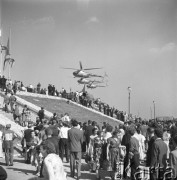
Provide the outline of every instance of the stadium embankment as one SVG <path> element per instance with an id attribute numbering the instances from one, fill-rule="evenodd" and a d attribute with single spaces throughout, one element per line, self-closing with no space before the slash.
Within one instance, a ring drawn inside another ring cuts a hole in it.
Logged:
<path id="1" fill-rule="evenodd" d="M 66 102 L 69 100 L 60 97 L 50 96 L 38 94 L 25 92 L 18 92 L 16 96 L 17 100 L 18 105 L 19 103 L 19 107 L 21 112 L 25 104 L 26 105 L 27 105 L 31 112 L 32 119 L 35 120 L 37 116 L 37 114 L 41 107 L 34 104 L 26 100 L 25 101 L 25 96 L 33 98 L 45 98 L 57 100 L 61 100 Z M 12 116 L 10 119 L 2 110 L 0 113 L 0 124 L 4 126 L 9 123 L 13 126 L 12 127 L 11 129 L 20 137 L 22 137 L 22 133 L 24 129 L 24 128 L 20 126 L 14 122 Z M 74 102 L 70 101 L 70 105 L 71 104 L 80 108 L 84 110 L 90 111 L 107 119 L 107 122 L 113 122 L 117 124 L 123 124 L 123 122 L 114 118 L 107 116 L 100 112 L 96 110 L 88 108 Z M 46 118 L 48 118 L 52 117 L 53 113 L 46 110 L 45 109 L 45 114 Z M 4 92 L 0 92 L 1 100 L 1 105 L 2 107 L 3 103 Z"/>
<path id="2" fill-rule="evenodd" d="M 30 109 L 32 111 L 35 113 L 37 113 L 40 109 L 40 107 L 33 104 L 24 100 L 22 97 L 24 96 L 28 96 L 41 98 L 45 98 L 64 101 L 67 103 L 68 101 L 67 99 L 59 97 L 53 96 L 44 95 L 40 94 L 25 92 L 20 91 L 20 92 L 17 93 L 17 102 L 21 105 L 22 105 L 26 104 Z M 112 121 L 117 123 L 119 124 L 123 124 L 123 122 L 117 119 L 106 115 L 94 109 L 88 108 L 82 105 L 72 101 L 69 101 L 69 103 L 82 109 L 84 109 L 88 111 L 90 111 L 96 114 L 108 119 L 108 121 Z M 45 109 L 45 114 L 47 118 L 50 118 L 53 114 L 53 113 L 46 110 Z M 18 96 L 19 94 L 20 96 L 20 97 Z"/>

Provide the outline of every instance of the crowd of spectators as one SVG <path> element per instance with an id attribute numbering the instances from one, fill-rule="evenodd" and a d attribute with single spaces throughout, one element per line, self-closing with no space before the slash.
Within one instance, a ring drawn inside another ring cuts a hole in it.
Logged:
<path id="1" fill-rule="evenodd" d="M 112 178 L 122 177 L 126 178 L 130 177 L 134 179 L 139 176 L 145 176 L 149 179 L 175 179 L 177 176 L 176 168 L 177 170 L 177 154 L 176 150 L 177 144 L 177 121 L 158 121 L 156 120 L 142 121 L 141 118 L 134 120 L 124 121 L 124 125 L 118 124 L 114 127 L 107 123 L 103 122 L 103 126 L 94 121 L 88 120 L 88 122 L 78 122 L 66 113 L 60 116 L 55 113 L 53 115 L 50 119 L 45 119 L 45 110 L 42 106 L 37 114 L 37 118 L 32 120 L 31 112 L 25 104 L 21 112 L 20 110 L 13 92 L 9 93 L 6 91 L 4 98 L 4 110 L 9 113 L 12 113 L 15 122 L 24 127 L 24 135 L 21 143 L 23 150 L 22 154 L 25 159 L 25 162 L 36 167 L 36 175 L 41 176 L 39 177 L 45 176 L 45 168 L 44 156 L 49 156 L 56 166 L 56 164 L 61 165 L 58 167 L 63 167 L 62 162 L 65 158 L 66 163 L 72 160 L 70 164 L 71 173 L 71 177 L 74 177 L 75 168 L 72 164 L 76 161 L 78 163 L 77 168 L 77 179 L 79 179 L 81 175 L 81 152 L 83 157 L 90 167 L 90 171 L 94 173 L 101 169 L 104 170 L 112 171 Z M 49 148 L 53 148 L 51 153 L 45 153 L 41 157 L 41 148 Z M 73 141 L 78 145 L 77 153 L 72 149 L 70 148 Z M 12 154 L 6 154 L 6 159 L 10 158 Z M 64 171 L 61 177 L 66 178 Z M 70 137 L 68 136 L 70 130 L 72 130 Z M 11 164 L 13 167 L 13 160 L 11 159 Z M 57 162 L 55 161 L 57 156 L 58 158 Z M 104 112 L 107 113 L 109 108 Z M 72 138 L 76 136 L 76 140 Z M 10 132 L 7 128 L 7 132 Z"/>
<path id="2" fill-rule="evenodd" d="M 133 180 L 138 178 L 141 179 L 146 178 L 151 180 L 170 179 L 176 180 L 177 176 L 177 121 L 158 121 L 154 120 L 144 121 L 137 119 L 134 121 L 127 121 L 114 127 L 107 123 L 99 124 L 94 121 L 88 120 L 88 122 L 79 122 L 71 117 L 67 114 L 59 116 L 55 113 L 53 115 L 50 119 L 45 119 L 45 109 L 41 107 L 38 113 L 36 120 L 32 119 L 24 121 L 19 119 L 15 121 L 25 127 L 23 139 L 22 139 L 21 143 L 23 150 L 22 154 L 25 159 L 25 162 L 36 167 L 36 176 L 45 177 L 46 166 L 45 157 L 49 157 L 53 167 L 57 164 L 61 168 L 63 167 L 62 162 L 70 163 L 71 177 L 75 177 L 75 168 L 77 168 L 77 179 L 80 179 L 81 175 L 81 158 L 84 158 L 86 162 L 89 165 L 91 173 L 98 173 L 98 170 L 112 171 L 111 175 L 112 179 L 123 178 L 129 178 Z M 63 173 L 56 175 L 66 179 L 65 172 L 61 171 Z M 78 147 L 76 152 L 70 147 L 74 144 Z M 45 148 L 53 149 L 51 151 L 43 153 Z M 24 114 L 27 107 L 26 105 L 20 114 Z M 78 163 L 76 167 L 73 166 L 73 162 Z M 13 107 L 15 112 L 15 102 Z M 73 139 L 74 136 L 77 139 Z"/>
<path id="3" fill-rule="evenodd" d="M 3 91 L 6 90 L 8 91 L 6 92 L 13 92 L 15 95 L 17 91 L 26 91 L 28 92 L 41 94 L 60 97 L 67 99 L 69 101 L 67 102 L 72 101 L 82 105 L 86 107 L 94 109 L 108 116 L 113 117 L 123 122 L 128 120 L 129 119 L 134 119 L 136 118 L 131 115 L 129 115 L 129 118 L 127 113 L 123 111 L 121 111 L 114 107 L 112 107 L 106 103 L 102 102 L 100 98 L 95 98 L 87 92 L 86 91 L 82 92 L 81 90 L 81 92 L 75 91 L 77 92 L 72 92 L 70 89 L 70 92 L 67 92 L 63 87 L 61 91 L 58 91 L 54 85 L 50 84 L 49 84 L 47 88 L 43 88 L 41 87 L 41 83 L 38 83 L 36 87 L 30 84 L 29 86 L 24 86 L 23 82 L 19 81 L 14 81 L 14 83 L 10 80 L 6 79 L 3 75 L 3 77 L 0 77 L 0 87 Z"/>

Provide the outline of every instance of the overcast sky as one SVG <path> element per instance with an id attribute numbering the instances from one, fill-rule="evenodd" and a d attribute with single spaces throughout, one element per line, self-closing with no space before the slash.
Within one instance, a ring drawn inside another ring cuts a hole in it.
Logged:
<path id="1" fill-rule="evenodd" d="M 59 91 L 63 86 L 68 92 L 71 86 L 72 91 L 81 90 L 82 86 L 77 83 L 76 79 L 72 78 L 72 70 L 64 70 L 59 67 L 68 67 L 79 68 L 79 62 L 81 60 L 84 68 L 95 67 L 104 67 L 100 70 L 95 70 L 92 72 L 102 75 L 106 71 L 109 77 L 108 87 L 88 91 L 96 97 L 100 97 L 103 101 L 123 111 L 128 111 L 128 94 L 127 87 L 132 87 L 131 98 L 131 112 L 135 115 L 139 115 L 144 118 L 150 118 L 153 107 L 153 99 L 156 103 L 156 116 L 173 116 L 177 117 L 177 1 L 173 0 L 55 0 L 2 0 L 1 7 L 2 10 L 1 15 L 3 42 L 6 45 L 9 34 L 9 27 L 11 27 L 11 54 L 15 60 L 15 64 L 12 70 L 12 80 L 22 80 L 25 85 L 33 84 L 35 87 L 39 81 L 44 88 L 50 83 L 54 84 Z"/>

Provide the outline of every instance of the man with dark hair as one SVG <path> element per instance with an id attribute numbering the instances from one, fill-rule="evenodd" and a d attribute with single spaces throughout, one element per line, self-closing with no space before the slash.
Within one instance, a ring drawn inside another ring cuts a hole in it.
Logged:
<path id="1" fill-rule="evenodd" d="M 73 120 L 72 121 L 73 128 L 71 128 L 68 132 L 68 139 L 70 150 L 70 165 L 71 173 L 71 177 L 74 177 L 75 173 L 75 164 L 76 162 L 77 172 L 77 180 L 79 180 L 81 175 L 81 155 L 83 139 L 83 130 L 82 132 L 79 128 L 78 130 L 78 123 L 75 119 Z"/>
<path id="2" fill-rule="evenodd" d="M 88 120 L 88 126 L 87 126 L 85 131 L 86 143 L 87 149 L 89 144 L 90 140 L 90 136 L 92 135 L 93 126 L 92 125 L 92 121 L 90 120 Z"/>
<path id="3" fill-rule="evenodd" d="M 32 125 L 30 122 L 28 125 L 28 129 L 25 130 L 24 133 L 23 143 L 25 156 L 25 160 L 27 164 L 30 164 L 30 157 L 28 151 L 28 150 L 30 146 L 31 137 L 31 133 L 33 130 Z"/>
<path id="4" fill-rule="evenodd" d="M 58 125 L 57 120 L 53 120 L 52 123 L 52 125 L 48 126 L 52 129 L 53 133 L 52 136 L 58 137 L 59 133 Z"/>
<path id="5" fill-rule="evenodd" d="M 55 136 L 53 136 L 53 130 L 49 127 L 45 129 L 45 133 L 47 137 L 48 138 L 44 141 L 48 143 L 49 141 L 49 143 L 53 143 L 55 147 L 56 154 L 60 155 L 59 154 L 59 142 L 57 137 Z"/>
<path id="6" fill-rule="evenodd" d="M 135 132 L 135 128 L 132 126 L 130 126 L 128 131 L 129 131 L 130 136 L 131 134 L 130 143 L 129 155 L 131 167 L 131 174 L 132 180 L 136 179 L 134 177 L 134 176 L 136 172 L 136 170 L 140 163 L 139 145 L 139 142 L 136 137 L 134 137 Z"/>
<path id="7" fill-rule="evenodd" d="M 39 109 L 38 115 L 41 122 L 42 122 L 42 118 L 43 120 L 45 116 L 44 112 L 44 108 L 42 106 L 40 111 Z"/>
<path id="8" fill-rule="evenodd" d="M 149 167 L 151 163 L 152 150 L 152 146 L 155 141 L 156 138 L 154 134 L 154 128 L 150 127 L 147 129 L 148 139 L 149 139 L 148 144 L 147 154 L 146 163 L 147 167 Z"/>
<path id="9" fill-rule="evenodd" d="M 156 139 L 152 146 L 151 162 L 150 166 L 151 168 L 155 168 L 159 166 L 160 170 L 160 173 L 157 173 L 156 169 L 152 174 L 151 172 L 151 179 L 153 180 L 160 179 L 158 178 L 163 177 L 163 174 L 166 166 L 167 154 L 167 146 L 163 140 L 162 141 L 163 134 L 163 130 L 160 128 L 156 128 L 154 132 L 156 137 Z"/>

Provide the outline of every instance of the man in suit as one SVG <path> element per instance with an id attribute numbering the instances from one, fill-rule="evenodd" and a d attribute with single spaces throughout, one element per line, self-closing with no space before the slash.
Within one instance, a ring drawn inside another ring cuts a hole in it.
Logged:
<path id="1" fill-rule="evenodd" d="M 87 149 L 90 141 L 90 136 L 92 135 L 92 131 L 94 127 L 92 125 L 92 121 L 90 120 L 88 120 L 88 126 L 86 128 L 85 133 L 86 141 Z"/>
<path id="2" fill-rule="evenodd" d="M 28 164 L 30 164 L 30 157 L 28 149 L 30 148 L 31 134 L 31 133 L 33 130 L 32 124 L 30 122 L 28 125 L 28 130 L 27 128 L 24 132 L 23 144 L 24 150 L 23 151 L 25 154 L 25 162 Z"/>
<path id="3" fill-rule="evenodd" d="M 152 150 L 151 152 L 152 148 L 152 147 L 155 141 L 156 137 L 154 134 L 154 128 L 153 127 L 149 127 L 147 130 L 148 138 L 149 139 L 148 144 L 147 154 L 146 161 L 146 166 L 149 167 L 151 163 L 151 162 Z"/>
<path id="4" fill-rule="evenodd" d="M 162 176 L 163 178 L 163 174 L 166 167 L 167 153 L 167 146 L 163 140 L 162 141 L 163 133 L 163 129 L 159 128 L 156 128 L 154 132 L 156 137 L 157 137 L 152 146 L 151 161 L 150 165 L 151 169 L 155 168 L 155 171 L 152 173 L 151 171 L 151 179 L 154 180 L 161 179 Z"/>
<path id="5" fill-rule="evenodd" d="M 40 120 L 41 123 L 43 118 L 44 119 L 45 116 L 44 109 L 42 106 L 40 111 L 39 109 L 38 115 Z"/>
<path id="6" fill-rule="evenodd" d="M 51 143 L 54 145 L 56 153 L 57 154 L 59 155 L 59 141 L 57 136 L 53 136 L 53 132 L 52 128 L 49 127 L 45 129 L 45 133 L 47 137 L 48 138 L 44 141 L 50 144 Z"/>
<path id="7" fill-rule="evenodd" d="M 73 127 L 69 130 L 68 131 L 68 141 L 70 149 L 70 163 L 71 177 L 74 177 L 75 173 L 75 164 L 76 162 L 77 174 L 77 180 L 79 180 L 81 175 L 81 149 L 83 141 L 83 130 L 82 132 L 79 128 L 78 130 L 78 123 L 74 118 L 72 121 L 72 125 Z"/>
<path id="8" fill-rule="evenodd" d="M 170 155 L 169 156 L 169 161 L 171 169 L 172 167 L 173 174 L 172 172 L 174 180 L 177 180 L 177 137 L 176 135 L 173 139 L 174 141 L 175 147 L 176 145 L 175 150 L 171 151 Z"/>

